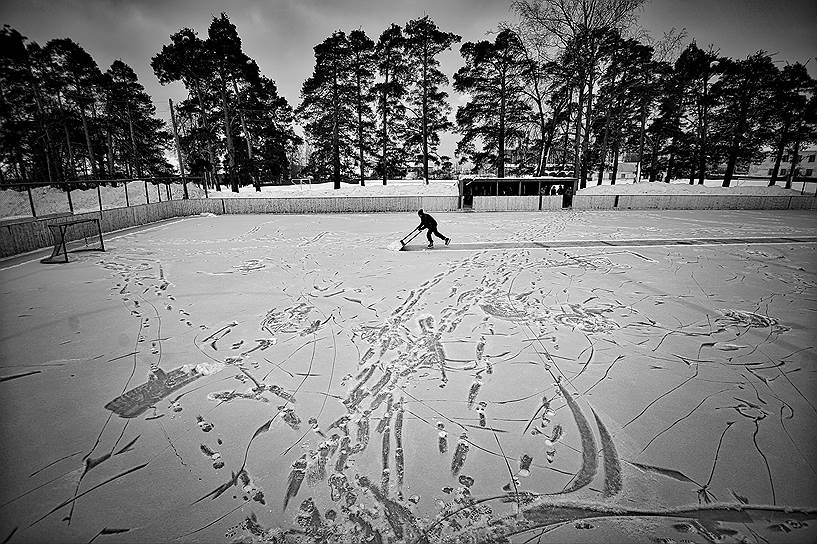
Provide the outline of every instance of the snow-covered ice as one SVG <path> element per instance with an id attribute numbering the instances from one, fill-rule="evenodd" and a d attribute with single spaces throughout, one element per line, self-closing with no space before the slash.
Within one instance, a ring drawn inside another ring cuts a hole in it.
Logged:
<path id="1" fill-rule="evenodd" d="M 705 541 L 814 541 L 817 536 L 817 455 L 813 446 L 817 424 L 815 243 L 786 241 L 765 244 L 632 246 L 595 248 L 466 250 L 456 244 L 545 240 L 620 240 L 776 237 L 817 237 L 817 215 L 793 211 L 636 211 L 434 214 L 453 244 L 418 253 L 386 249 L 417 224 L 415 213 L 188 217 L 105 238 L 106 253 L 72 253 L 68 265 L 41 265 L 31 256 L 0 263 L 0 431 L 3 484 L 0 488 L 0 537 L 12 542 L 75 541 L 179 542 L 292 541 L 444 541 L 460 536 L 487 540 L 512 531 L 521 543 L 551 527 L 541 541 L 606 542 Z"/>

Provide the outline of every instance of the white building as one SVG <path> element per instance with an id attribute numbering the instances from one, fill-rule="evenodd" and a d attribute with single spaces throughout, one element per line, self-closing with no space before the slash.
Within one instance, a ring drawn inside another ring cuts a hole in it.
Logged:
<path id="1" fill-rule="evenodd" d="M 817 148 L 810 148 L 799 153 L 799 158 L 794 178 L 796 180 L 805 178 L 812 180 L 817 180 Z M 772 154 L 759 163 L 753 163 L 749 168 L 748 177 L 771 178 L 775 162 L 775 156 Z M 788 152 L 783 155 L 778 175 L 778 179 L 785 179 L 790 172 L 791 166 L 792 153 Z"/>

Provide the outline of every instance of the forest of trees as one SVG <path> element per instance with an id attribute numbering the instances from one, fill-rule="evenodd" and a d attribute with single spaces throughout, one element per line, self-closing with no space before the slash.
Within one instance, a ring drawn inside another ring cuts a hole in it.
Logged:
<path id="1" fill-rule="evenodd" d="M 462 37 L 438 27 L 429 16 L 389 26 L 375 39 L 360 29 L 334 32 L 314 48 L 314 69 L 301 88 L 301 102 L 294 111 L 244 50 L 237 30 L 224 13 L 212 19 L 205 38 L 186 27 L 173 34 L 150 61 L 160 83 L 181 82 L 189 94 L 175 106 L 185 173 L 205 177 L 214 185 L 227 184 L 236 192 L 241 185 L 285 183 L 293 172 L 321 181 L 364 183 L 412 176 L 424 179 L 452 176 L 453 159 L 438 155 L 441 133 L 460 134 L 455 160 L 474 170 L 495 175 L 544 175 L 552 164 L 572 173 L 577 188 L 616 178 L 618 164 L 625 159 L 637 163 L 637 176 L 654 181 L 684 178 L 695 184 L 718 174 L 726 187 L 738 171 L 767 156 L 776 160 L 770 183 L 778 182 L 784 156 L 794 156 L 817 140 L 817 84 L 801 62 L 781 66 L 762 50 L 741 60 L 722 56 L 714 46 L 703 48 L 676 31 L 656 40 L 638 31 L 637 19 L 643 0 L 519 0 L 512 5 L 516 23 L 502 23 L 482 40 L 460 44 L 461 67 L 450 77 L 440 69 L 440 55 L 455 48 Z M 0 34 L 0 180 L 47 181 L 169 175 L 173 169 L 164 156 L 174 149 L 172 135 L 131 68 L 117 60 L 103 73 L 88 53 L 70 39 L 53 39 L 41 47 L 6 25 Z M 453 112 L 448 91 L 461 92 L 466 102 Z M 797 165 L 790 165 L 785 177 L 790 184 Z M 295 133 L 296 122 L 304 130 L 304 142 Z"/>

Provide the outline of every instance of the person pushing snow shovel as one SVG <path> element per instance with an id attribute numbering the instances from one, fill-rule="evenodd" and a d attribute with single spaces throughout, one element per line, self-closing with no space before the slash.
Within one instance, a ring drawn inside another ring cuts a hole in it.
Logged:
<path id="1" fill-rule="evenodd" d="M 438 232 L 436 220 L 430 215 L 425 213 L 421 208 L 418 212 L 418 214 L 421 220 L 420 225 L 414 230 L 422 231 L 423 229 L 427 229 L 428 248 L 433 248 L 432 234 L 445 241 L 445 245 L 450 244 L 450 238 L 447 237 Z"/>

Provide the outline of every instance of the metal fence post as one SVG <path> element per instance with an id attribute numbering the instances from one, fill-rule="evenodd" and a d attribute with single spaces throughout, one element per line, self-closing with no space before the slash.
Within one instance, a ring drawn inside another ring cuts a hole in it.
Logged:
<path id="1" fill-rule="evenodd" d="M 35 208 L 32 195 L 30 186 L 26 185 L 28 186 L 26 186 L 30 204 L 32 215 L 32 217 L 36 218 L 37 217 Z"/>
<path id="2" fill-rule="evenodd" d="M 128 186 L 127 188 L 128 183 L 126 180 L 124 184 L 124 188 L 126 203 L 126 207 L 129 207 Z"/>
<path id="3" fill-rule="evenodd" d="M 103 209 L 101 194 L 100 184 L 101 183 L 97 182 L 97 189 L 98 197 L 99 207 L 100 215 Z"/>
<path id="4" fill-rule="evenodd" d="M 67 185 L 67 197 L 69 206 L 69 210 L 73 215 L 73 205 L 71 195 L 71 189 L 70 185 Z"/>
<path id="5" fill-rule="evenodd" d="M 146 179 L 144 182 L 145 193 L 146 199 L 146 204 L 149 204 L 149 200 L 148 183 Z"/>

